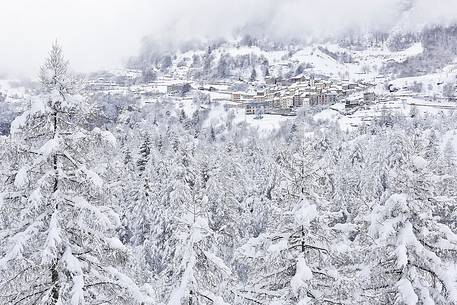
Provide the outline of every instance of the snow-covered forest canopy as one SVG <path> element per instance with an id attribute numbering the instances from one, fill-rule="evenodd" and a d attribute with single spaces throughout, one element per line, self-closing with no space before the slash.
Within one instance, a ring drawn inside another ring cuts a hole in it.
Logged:
<path id="1" fill-rule="evenodd" d="M 10 135 L 0 139 L 0 304 L 129 304 L 208 305 L 247 304 L 457 304 L 457 154 L 457 113 L 422 114 L 412 110 L 407 117 L 388 111 L 369 123 L 344 132 L 336 123 L 316 120 L 303 110 L 272 133 L 265 134 L 245 123 L 236 122 L 231 114 L 218 126 L 207 125 L 207 111 L 201 106 L 190 115 L 175 107 L 172 100 L 164 97 L 142 107 L 141 111 L 123 107 L 115 121 L 103 120 L 106 111 L 79 79 L 73 75 L 60 47 L 55 43 L 41 70 L 39 88 L 24 111 L 12 122 Z"/>
<path id="2" fill-rule="evenodd" d="M 0 305 L 457 305 L 457 0 L 219 0 L 138 0 L 134 1 L 114 0 L 1 0 L 0 13 Z"/>

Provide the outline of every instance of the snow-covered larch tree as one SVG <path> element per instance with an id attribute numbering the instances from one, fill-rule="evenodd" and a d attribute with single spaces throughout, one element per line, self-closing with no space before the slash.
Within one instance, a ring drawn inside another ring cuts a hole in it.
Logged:
<path id="1" fill-rule="evenodd" d="M 232 272 L 220 256 L 220 246 L 217 242 L 220 238 L 219 233 L 212 229 L 208 218 L 209 210 L 208 196 L 206 194 L 206 180 L 200 159 L 192 154 L 193 148 L 189 145 L 180 148 L 176 162 L 170 174 L 174 176 L 174 181 L 170 195 L 170 205 L 174 207 L 175 212 L 171 221 L 174 225 L 173 235 L 175 251 L 173 259 L 162 273 L 169 278 L 170 287 L 166 287 L 170 294 L 166 301 L 168 305 L 194 304 L 192 305 L 207 304 L 227 305 L 226 300 L 229 293 L 227 288 Z"/>
<path id="2" fill-rule="evenodd" d="M 238 251 L 238 260 L 248 266 L 249 278 L 244 286 L 238 289 L 238 297 L 248 304 L 315 304 L 338 303 L 344 301 L 345 296 L 341 293 L 342 279 L 332 261 L 332 243 L 335 239 L 333 231 L 329 225 L 333 218 L 329 210 L 329 203 L 319 195 L 322 172 L 313 152 L 314 147 L 320 142 L 320 138 L 314 139 L 295 139 L 298 144 L 294 147 L 281 153 L 282 157 L 277 157 L 277 162 L 287 170 L 280 178 L 285 182 L 280 185 L 282 189 L 270 204 L 273 206 L 268 228 L 266 232 L 248 240 Z"/>
<path id="3" fill-rule="evenodd" d="M 97 128 L 91 131 L 82 128 L 86 100 L 78 91 L 78 84 L 70 74 L 68 61 L 64 59 L 62 49 L 55 42 L 41 70 L 40 77 L 42 88 L 41 94 L 33 98 L 28 109 L 12 123 L 12 139 L 16 142 L 18 165 L 2 195 L 4 201 L 0 208 L 0 215 L 9 215 L 7 220 L 0 223 L 0 304 L 43 304 L 56 305 L 73 304 L 141 304 L 152 303 L 150 298 L 129 278 L 120 272 L 120 264 L 127 258 L 128 250 L 115 235 L 120 221 L 102 178 L 101 158 L 92 154 L 104 145 L 114 145 L 114 136 Z M 96 170 L 94 161 L 97 157 L 99 162 Z"/>
<path id="4" fill-rule="evenodd" d="M 457 246 L 457 236 L 447 224 L 443 221 L 444 215 L 440 215 L 441 206 L 445 199 L 441 189 L 436 188 L 435 183 L 441 178 L 430 170 L 428 161 L 411 149 L 412 140 L 408 138 L 399 130 L 388 134 L 390 138 L 386 160 L 389 171 L 389 179 L 388 190 L 381 201 L 375 205 L 369 218 L 370 222 L 369 231 L 375 244 L 370 248 L 374 253 L 370 258 L 370 272 L 372 276 L 371 280 L 366 282 L 365 289 L 371 293 L 380 293 L 375 298 L 370 304 L 383 304 L 387 303 L 400 304 L 457 304 L 457 266 L 456 262 Z"/>

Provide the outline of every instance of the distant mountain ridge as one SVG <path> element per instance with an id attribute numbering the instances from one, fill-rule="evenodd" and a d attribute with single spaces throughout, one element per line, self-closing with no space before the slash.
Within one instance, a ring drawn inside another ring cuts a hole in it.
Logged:
<path id="1" fill-rule="evenodd" d="M 187 38 L 183 40 L 163 39 L 153 36 L 144 39 L 142 49 L 138 55 L 131 58 L 128 64 L 129 68 L 151 69 L 160 73 L 184 76 L 195 79 L 220 79 L 231 78 L 248 79 L 252 76 L 270 76 L 271 73 L 292 75 L 301 73 L 309 67 L 308 63 L 288 61 L 292 54 L 309 47 L 331 44 L 341 47 L 337 52 L 331 52 L 326 48 L 318 48 L 319 52 L 334 59 L 338 63 L 351 62 L 351 52 L 375 48 L 387 49 L 392 52 L 400 52 L 420 43 L 423 49 L 422 53 L 412 56 L 401 62 L 395 61 L 388 61 L 378 68 L 381 74 L 390 74 L 400 76 L 410 76 L 430 73 L 442 68 L 453 61 L 457 56 L 457 18 L 452 12 L 452 0 L 438 0 L 434 5 L 425 0 L 393 0 L 385 3 L 392 9 L 390 20 L 378 28 L 372 24 L 364 28 L 351 27 L 334 36 L 322 35 L 318 38 L 304 34 L 302 36 L 299 24 L 292 35 L 278 35 L 275 31 L 272 20 L 253 20 L 235 29 L 231 37 L 210 38 Z M 283 72 L 271 71 L 271 58 L 281 53 L 280 57 L 284 57 Z M 275 15 L 267 15 L 273 20 Z M 353 5 L 355 1 L 348 3 Z M 449 10 L 445 9 L 447 4 Z"/>

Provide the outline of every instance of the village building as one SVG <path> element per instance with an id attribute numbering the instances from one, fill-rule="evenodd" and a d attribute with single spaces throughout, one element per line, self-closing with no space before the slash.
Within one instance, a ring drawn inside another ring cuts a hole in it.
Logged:
<path id="1" fill-rule="evenodd" d="M 268 85 L 274 85 L 281 84 L 282 80 L 282 78 L 274 77 L 270 76 L 266 76 L 268 77 L 265 77 L 265 83 Z"/>
<path id="2" fill-rule="evenodd" d="M 305 102 L 305 99 L 307 99 L 307 104 L 309 104 L 309 96 L 310 94 L 306 92 L 302 92 L 298 91 L 293 96 L 293 108 L 298 108 L 304 106 Z"/>
<path id="3" fill-rule="evenodd" d="M 363 100 L 365 104 L 367 104 L 375 101 L 376 100 L 376 96 L 374 92 L 365 92 L 363 95 Z"/>
<path id="4" fill-rule="evenodd" d="M 315 84 L 315 88 L 318 90 L 322 90 L 326 88 L 326 84 L 322 82 L 319 82 Z"/>
<path id="5" fill-rule="evenodd" d="M 265 114 L 267 109 L 268 109 L 268 103 L 266 102 L 261 102 L 251 101 L 245 103 L 245 114 L 248 115 L 260 115 Z"/>
<path id="6" fill-rule="evenodd" d="M 192 88 L 190 84 L 191 83 L 183 82 L 181 83 L 175 83 L 167 85 L 167 94 L 176 95 L 183 95 L 189 92 Z"/>
<path id="7" fill-rule="evenodd" d="M 303 104 L 303 96 L 300 94 L 295 94 L 293 97 L 293 108 L 297 108 L 302 106 Z"/>
<path id="8" fill-rule="evenodd" d="M 254 96 L 254 100 L 257 102 L 265 102 L 266 98 L 266 95 L 264 91 L 258 91 L 256 95 Z"/>
<path id="9" fill-rule="evenodd" d="M 346 100 L 345 103 L 345 108 L 353 108 L 360 105 L 360 104 L 359 100 L 355 99 L 350 99 L 352 100 Z"/>
<path id="10" fill-rule="evenodd" d="M 315 80 L 314 75 L 311 75 L 309 81 L 309 85 L 310 87 L 314 87 L 315 85 Z"/>
<path id="11" fill-rule="evenodd" d="M 338 96 L 336 92 L 332 91 L 330 91 L 327 95 L 327 103 L 332 105 L 338 102 Z"/>
<path id="12" fill-rule="evenodd" d="M 291 94 L 285 94 L 280 97 L 280 107 L 278 108 L 285 109 L 291 109 L 293 106 L 293 95 Z"/>
<path id="13" fill-rule="evenodd" d="M 320 105 L 335 104 L 337 101 L 337 94 L 334 92 L 321 92 L 319 93 L 314 93 L 309 96 L 309 104 L 312 106 L 316 105 Z"/>
<path id="14" fill-rule="evenodd" d="M 307 76 L 301 75 L 297 75 L 299 76 L 295 76 L 291 78 L 291 82 L 294 83 L 302 83 L 308 80 L 306 77 Z"/>
<path id="15" fill-rule="evenodd" d="M 239 92 L 235 92 L 231 93 L 231 101 L 235 103 L 240 103 L 241 99 L 241 93 Z"/>
<path id="16" fill-rule="evenodd" d="M 269 103 L 270 103 L 271 108 L 281 108 L 281 100 L 280 96 L 274 96 L 273 99 L 271 99 Z"/>
<path id="17" fill-rule="evenodd" d="M 302 106 L 305 107 L 309 107 L 310 105 L 310 101 L 309 97 L 304 97 L 302 102 Z"/>

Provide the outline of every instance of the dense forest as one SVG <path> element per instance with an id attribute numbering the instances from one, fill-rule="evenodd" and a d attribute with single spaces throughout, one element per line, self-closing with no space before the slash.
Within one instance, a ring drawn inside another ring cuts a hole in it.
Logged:
<path id="1" fill-rule="evenodd" d="M 457 155 L 449 139 L 457 134 L 457 113 L 448 112 L 435 115 L 422 115 L 413 111 L 407 116 L 385 111 L 378 119 L 350 131 L 343 131 L 333 123 L 318 121 L 304 111 L 267 137 L 245 123 L 233 123 L 230 116 L 221 126 L 204 126 L 205 109 L 198 109 L 190 117 L 165 98 L 144 106 L 140 111 L 122 111 L 114 122 L 103 124 L 101 104 L 70 71 L 61 49 L 55 44 L 40 72 L 41 90 L 32 99 L 28 108 L 13 121 L 10 134 L 0 139 L 0 304 L 34 304 L 71 305 L 88 304 L 248 305 L 261 304 L 457 304 Z"/>

